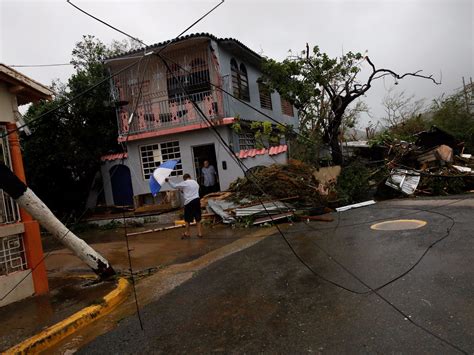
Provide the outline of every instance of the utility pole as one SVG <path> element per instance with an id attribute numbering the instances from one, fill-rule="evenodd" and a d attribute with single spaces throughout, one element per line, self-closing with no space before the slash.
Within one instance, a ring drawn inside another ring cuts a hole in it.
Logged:
<path id="1" fill-rule="evenodd" d="M 106 279 L 116 274 L 107 260 L 93 249 L 83 240 L 78 237 L 71 231 L 58 219 L 54 215 L 48 207 L 4 164 L 0 162 L 0 189 L 2 189 L 15 200 L 18 205 L 26 211 L 57 239 L 90 267 L 101 279 Z"/>
<path id="2" fill-rule="evenodd" d="M 472 105 L 474 100 L 473 93 L 474 89 L 472 80 L 472 76 L 470 79 L 470 83 L 468 84 L 467 85 L 464 77 L 462 77 L 463 87 L 463 91 L 466 107 L 468 113 L 470 113 L 471 109 L 471 105 Z"/>

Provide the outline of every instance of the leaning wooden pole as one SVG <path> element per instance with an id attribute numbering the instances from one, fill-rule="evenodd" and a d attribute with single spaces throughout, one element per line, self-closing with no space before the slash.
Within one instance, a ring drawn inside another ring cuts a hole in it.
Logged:
<path id="1" fill-rule="evenodd" d="M 0 162 L 0 189 L 2 189 L 15 200 L 17 204 L 31 215 L 35 219 L 49 232 L 83 261 L 102 279 L 106 279 L 116 274 L 114 270 L 107 260 L 93 249 L 83 240 L 78 237 L 71 231 L 58 219 L 54 215 L 48 207 L 4 164 Z"/>

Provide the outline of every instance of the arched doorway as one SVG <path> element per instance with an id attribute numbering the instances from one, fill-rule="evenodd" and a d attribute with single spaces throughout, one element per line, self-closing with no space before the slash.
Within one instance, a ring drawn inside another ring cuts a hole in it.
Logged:
<path id="1" fill-rule="evenodd" d="M 128 206 L 133 205 L 133 191 L 130 171 L 128 167 L 124 165 L 114 165 L 109 171 L 111 182 L 114 204 L 114 205 L 119 206 Z"/>

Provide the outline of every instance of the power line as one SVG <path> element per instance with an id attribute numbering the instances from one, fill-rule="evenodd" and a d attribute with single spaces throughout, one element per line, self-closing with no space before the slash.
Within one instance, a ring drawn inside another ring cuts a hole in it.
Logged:
<path id="1" fill-rule="evenodd" d="M 125 238 L 130 272 L 138 320 L 142 331 L 144 330 L 138 299 L 136 291 L 136 287 L 132 263 L 128 235 L 126 227 L 125 214 L 123 212 L 123 218 Z M 146 49 L 147 45 L 142 41 L 111 25 L 73 4 L 70 0 L 67 0 L 68 3 L 78 10 L 105 25 L 127 36 L 133 40 L 137 41 L 145 46 L 143 57 L 147 56 Z M 129 125 L 132 124 L 141 98 L 145 76 L 151 59 L 149 57 L 143 71 L 143 76 L 140 84 L 139 91 L 133 110 L 129 119 Z M 211 13 L 225 1 L 223 0 L 194 22 L 179 34 L 176 39 L 193 27 Z M 129 132 L 127 132 L 126 139 L 121 145 L 123 153 L 126 151 L 125 146 L 129 138 Z M 158 54 L 168 46 L 173 41 L 171 41 L 160 50 Z M 122 158 L 121 165 L 124 165 L 124 155 Z"/>
<path id="2" fill-rule="evenodd" d="M 163 62 L 167 68 L 168 71 L 171 72 L 174 78 L 178 83 L 183 93 L 193 105 L 207 125 L 209 129 L 213 130 L 219 139 L 220 143 L 227 149 L 231 157 L 236 161 L 243 172 L 253 174 L 238 157 L 233 154 L 232 148 L 225 141 L 217 130 L 213 123 L 210 121 L 195 101 L 189 94 L 185 88 L 182 82 L 178 79 L 165 60 L 158 52 L 157 55 Z M 410 319 L 408 315 L 378 292 L 377 290 L 372 288 L 359 277 L 349 269 L 345 268 L 346 271 L 354 278 L 376 295 L 387 304 L 407 319 L 414 325 L 446 344 L 461 352 L 467 354 L 463 349 L 432 332 L 428 329 L 414 321 Z M 294 254 L 300 261 L 304 265 L 312 272 L 319 277 L 322 277 L 314 271 L 296 251 L 286 237 L 279 227 L 275 225 L 278 231 Z M 273 218 L 265 206 L 263 202 L 259 201 L 267 214 L 273 222 Z M 256 181 L 251 180 L 254 185 L 258 188 L 266 195 L 265 191 L 261 187 Z M 113 27 L 107 24 L 109 27 L 114 28 Z M 101 19 L 100 22 L 104 23 Z"/>
<path id="3" fill-rule="evenodd" d="M 382 295 L 380 294 L 378 290 L 371 287 L 353 272 L 339 263 L 350 276 L 354 278 L 388 305 L 400 314 L 412 324 L 422 330 L 439 340 L 464 354 L 468 353 L 455 344 L 432 332 L 427 328 L 411 319 L 406 313 Z M 171 69 L 166 61 L 160 56 L 159 56 L 167 68 L 172 74 L 174 78 L 178 82 L 182 92 L 193 105 L 207 124 L 208 122 L 208 128 L 214 131 L 218 137 L 220 142 L 230 153 L 230 154 L 235 160 L 240 162 L 239 166 L 243 171 L 245 173 L 249 173 L 254 177 L 253 172 L 249 170 L 241 160 L 233 154 L 232 150 L 222 137 L 212 122 L 205 115 L 192 97 L 188 94 L 181 81 L 177 80 L 176 75 Z M 336 283 L 324 277 L 318 273 L 299 255 L 277 224 L 274 225 L 281 236 L 297 259 L 312 273 L 317 277 L 335 286 L 350 292 L 354 292 L 353 291 L 338 283 Z M 266 196 L 267 194 L 256 180 L 251 179 L 250 181 Z M 272 222 L 274 222 L 272 216 L 259 197 L 260 203 Z"/>
<path id="4" fill-rule="evenodd" d="M 3 134 L 0 138 L 4 138 L 16 131 L 20 131 L 21 129 L 38 121 L 44 117 L 49 115 L 67 106 L 81 97 L 85 95 L 90 92 L 104 83 L 109 81 L 112 78 L 129 69 L 134 66 L 141 61 L 145 57 L 140 57 L 138 60 L 128 65 L 116 72 L 110 75 L 93 85 L 71 98 L 67 100 L 63 103 L 32 119 L 31 119 L 26 123 L 22 125 L 18 126 L 14 129 L 7 132 Z"/>

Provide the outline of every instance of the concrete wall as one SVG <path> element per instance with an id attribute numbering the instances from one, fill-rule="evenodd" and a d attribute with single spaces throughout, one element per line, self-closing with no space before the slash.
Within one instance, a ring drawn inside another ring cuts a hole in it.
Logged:
<path id="1" fill-rule="evenodd" d="M 262 75 L 259 69 L 238 57 L 233 55 L 221 47 L 219 47 L 219 55 L 220 65 L 224 88 L 232 94 L 232 86 L 230 62 L 232 58 L 235 58 L 239 66 L 243 62 L 247 69 L 250 98 L 249 104 L 269 115 L 274 119 L 284 124 L 290 124 L 297 128 L 297 112 L 294 108 L 294 116 L 292 117 L 282 114 L 280 96 L 277 92 L 271 93 L 272 105 L 272 110 L 263 109 L 260 105 L 260 100 L 257 79 Z M 224 104 L 226 113 L 231 117 L 239 115 L 241 119 L 257 121 L 268 121 L 269 119 L 235 99 L 224 93 Z"/>
<path id="2" fill-rule="evenodd" d="M 24 270 L 5 275 L 0 276 L 0 295 L 4 295 L 13 288 L 26 276 L 26 278 L 21 282 L 21 286 L 12 291 L 6 298 L 0 301 L 0 308 L 6 305 L 20 300 L 33 295 L 35 291 L 34 290 L 32 275 L 28 274 L 31 270 Z"/>
<path id="3" fill-rule="evenodd" d="M 140 146 L 144 145 L 168 142 L 169 141 L 179 141 L 183 173 L 188 173 L 195 179 L 195 172 L 193 150 L 194 146 L 214 144 L 216 153 L 217 165 L 221 190 L 226 190 L 229 186 L 231 182 L 244 175 L 243 171 L 221 144 L 215 134 L 207 129 L 203 129 L 194 131 L 135 141 L 130 141 L 127 143 L 128 151 L 128 157 L 124 163 L 130 168 L 134 195 L 149 194 L 149 180 L 145 180 L 143 176 L 140 153 Z M 276 163 L 285 163 L 288 156 L 284 153 L 271 157 L 267 155 L 244 159 L 243 162 L 247 168 L 259 165 L 268 165 Z M 102 165 L 102 170 L 104 185 L 105 196 L 107 205 L 113 205 L 113 200 L 111 187 L 109 170 L 113 165 L 120 164 L 120 160 L 111 162 L 107 162 Z M 228 143 L 232 141 L 233 133 L 229 127 L 219 127 L 218 131 L 221 135 Z M 168 191 L 172 189 L 167 183 L 160 191 Z M 175 181 L 182 181 L 182 176 L 171 178 Z M 226 170 L 223 167 L 224 161 L 227 166 Z"/>
<path id="4" fill-rule="evenodd" d="M 101 172 L 104 191 L 105 201 L 106 201 L 106 205 L 110 206 L 114 205 L 113 195 L 110 175 L 109 171 L 111 167 L 121 164 L 121 160 L 116 160 L 114 161 L 107 161 L 102 163 L 101 168 Z M 126 160 L 125 163 L 126 165 Z"/>
<path id="5" fill-rule="evenodd" d="M 0 122 L 15 122 L 14 117 L 14 111 L 17 111 L 18 109 L 16 102 L 16 97 L 9 92 L 8 89 L 7 84 L 3 82 L 0 82 Z"/>

